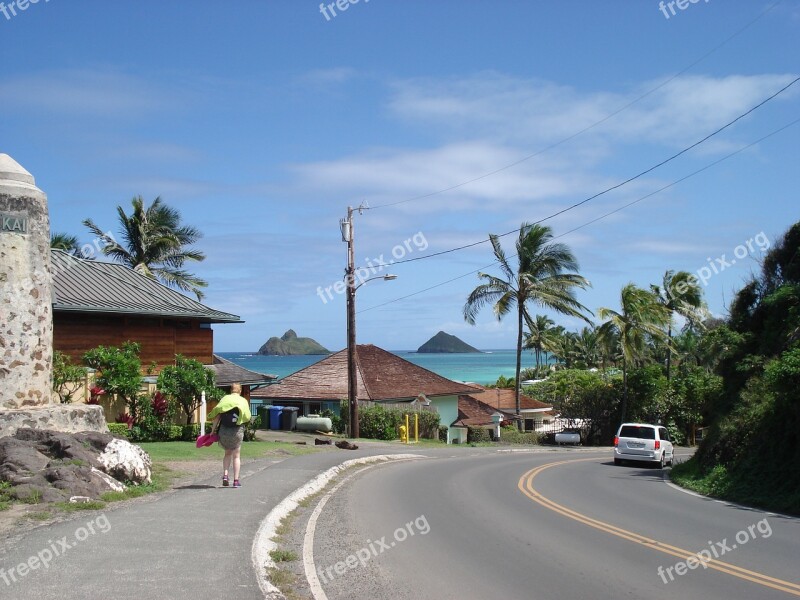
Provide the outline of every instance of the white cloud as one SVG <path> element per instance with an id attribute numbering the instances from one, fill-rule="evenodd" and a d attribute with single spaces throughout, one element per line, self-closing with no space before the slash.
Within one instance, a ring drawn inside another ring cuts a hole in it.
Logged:
<path id="1" fill-rule="evenodd" d="M 77 69 L 42 72 L 5 80 L 0 85 L 0 104 L 21 112 L 29 111 L 38 113 L 45 110 L 47 114 L 108 118 L 138 116 L 160 110 L 171 103 L 173 94 L 144 78 L 105 68 L 92 69 Z"/>
<path id="2" fill-rule="evenodd" d="M 495 73 L 482 73 L 468 78 L 444 80 L 419 79 L 402 81 L 395 84 L 396 95 L 389 106 L 400 117 L 419 126 L 432 126 L 451 135 L 479 136 L 518 143 L 523 140 L 535 152 L 537 145 L 558 143 L 589 127 L 590 131 L 580 137 L 578 143 L 570 143 L 571 151 L 588 141 L 599 143 L 613 139 L 626 142 L 648 142 L 680 144 L 696 140 L 740 114 L 793 80 L 797 76 L 770 74 L 749 76 L 735 75 L 719 78 L 704 76 L 682 76 L 667 82 L 647 81 L 626 92 L 581 92 L 571 87 L 535 79 L 522 79 Z"/>

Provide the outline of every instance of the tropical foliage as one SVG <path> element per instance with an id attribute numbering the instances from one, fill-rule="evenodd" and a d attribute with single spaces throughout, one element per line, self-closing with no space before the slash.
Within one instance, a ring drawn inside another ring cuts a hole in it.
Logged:
<path id="1" fill-rule="evenodd" d="M 664 274 L 662 286 L 651 285 L 651 289 L 658 301 L 669 313 L 667 336 L 671 343 L 672 337 L 673 316 L 676 314 L 686 319 L 690 327 L 702 327 L 702 320 L 706 312 L 703 305 L 702 294 L 697 278 L 685 271 L 676 272 L 669 270 Z M 671 373 L 671 364 L 673 353 L 673 345 L 669 343 L 664 346 L 666 350 L 666 376 L 669 380 Z"/>
<path id="2" fill-rule="evenodd" d="M 53 232 L 51 235 L 50 247 L 53 249 L 62 250 L 80 258 L 84 258 L 82 252 L 81 254 L 80 245 L 77 236 L 64 233 Z"/>
<path id="3" fill-rule="evenodd" d="M 59 397 L 61 403 L 68 404 L 72 402 L 75 394 L 86 382 L 87 371 L 85 367 L 73 364 L 69 356 L 59 351 L 54 351 L 53 358 L 53 390 Z"/>
<path id="4" fill-rule="evenodd" d="M 100 346 L 91 350 L 84 354 L 84 363 L 89 367 L 95 369 L 95 383 L 107 394 L 116 395 L 124 401 L 132 418 L 136 421 L 140 408 L 139 395 L 143 379 L 141 373 L 141 362 L 139 357 L 140 347 L 138 343 L 127 341 L 120 347 L 108 347 Z"/>
<path id="5" fill-rule="evenodd" d="M 140 195 L 132 199 L 132 211 L 129 216 L 121 206 L 117 207 L 120 235 L 125 245 L 119 243 L 110 235 L 97 226 L 92 219 L 85 219 L 83 223 L 104 245 L 102 250 L 105 255 L 129 267 L 146 276 L 157 280 L 169 286 L 194 293 L 199 301 L 203 296 L 201 289 L 207 287 L 207 282 L 185 270 L 184 263 L 204 261 L 204 253 L 190 247 L 203 236 L 195 227 L 181 225 L 180 212 L 163 204 L 161 198 L 157 198 L 148 207 Z"/>
<path id="6" fill-rule="evenodd" d="M 200 362 L 180 355 L 176 355 L 176 364 L 164 367 L 158 377 L 157 388 L 165 397 L 175 403 L 182 409 L 187 425 L 192 423 L 194 413 L 201 403 L 202 393 L 205 392 L 208 400 L 219 398 L 219 392 L 215 385 L 215 375 Z"/>
<path id="7" fill-rule="evenodd" d="M 520 375 L 523 344 L 523 324 L 532 321 L 527 307 L 534 305 L 552 310 L 558 313 L 587 320 L 588 309 L 577 301 L 576 292 L 589 286 L 589 282 L 577 273 L 578 264 L 570 249 L 564 244 L 554 242 L 551 229 L 545 226 L 522 223 L 516 243 L 516 264 L 512 266 L 511 257 L 506 256 L 498 236 L 493 234 L 489 237 L 501 276 L 479 273 L 482 283 L 471 292 L 463 308 L 464 320 L 473 325 L 478 314 L 484 307 L 491 305 L 495 316 L 499 320 L 515 311 L 517 335 L 516 348 L 515 391 L 516 414 L 520 415 Z"/>
<path id="8" fill-rule="evenodd" d="M 620 420 L 625 421 L 628 397 L 627 374 L 629 368 L 641 364 L 646 360 L 649 340 L 663 343 L 667 338 L 665 330 L 669 323 L 670 314 L 667 308 L 658 301 L 654 293 L 637 287 L 631 283 L 622 288 L 621 294 L 620 311 L 604 307 L 597 310 L 598 317 L 604 321 L 597 332 L 608 347 L 619 352 L 622 360 L 623 386 L 623 394 Z"/>
<path id="9" fill-rule="evenodd" d="M 532 319 L 528 319 L 527 323 L 528 327 L 528 331 L 524 333 L 524 348 L 533 350 L 535 361 L 535 368 L 538 371 L 544 363 L 544 360 L 548 351 L 552 351 L 555 331 L 554 327 L 555 323 L 548 317 L 544 315 L 537 315 Z"/>
<path id="10" fill-rule="evenodd" d="M 705 352 L 717 354 L 713 366 L 721 378 L 721 391 L 708 409 L 715 421 L 693 459 L 675 470 L 675 476 L 681 482 L 697 489 L 730 499 L 780 511 L 800 513 L 800 470 L 786 466 L 800 464 L 800 402 L 797 397 L 800 386 L 800 238 L 800 223 L 796 223 L 778 241 L 764 258 L 761 273 L 751 279 L 733 299 L 728 320 L 703 336 L 700 346 L 700 356 Z"/>

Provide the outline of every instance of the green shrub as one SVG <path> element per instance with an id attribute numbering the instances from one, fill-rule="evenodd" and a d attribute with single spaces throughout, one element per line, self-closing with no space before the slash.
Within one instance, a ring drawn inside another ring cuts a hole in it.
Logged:
<path id="1" fill-rule="evenodd" d="M 138 396 L 143 380 L 141 373 L 141 364 L 139 356 L 140 348 L 138 343 L 127 341 L 120 348 L 100 346 L 85 353 L 83 359 L 86 365 L 96 370 L 96 385 L 102 388 L 106 394 L 118 396 L 124 400 L 135 422 L 138 422 Z"/>
<path id="2" fill-rule="evenodd" d="M 332 429 L 334 433 L 341 434 L 345 432 L 346 425 L 346 421 L 341 416 L 337 414 L 333 411 L 329 409 L 326 409 L 320 412 L 320 416 L 323 417 L 330 418 L 332 425 Z M 344 403 L 342 410 L 344 410 Z"/>
<path id="3" fill-rule="evenodd" d="M 476 427 L 468 427 L 468 431 L 467 440 L 468 443 L 476 443 L 491 442 L 492 438 L 489 430 L 484 428 Z"/>
<path id="4" fill-rule="evenodd" d="M 359 415 L 360 435 L 365 438 L 385 440 L 394 440 L 399 438 L 400 425 L 405 425 L 405 416 L 409 414 L 409 436 L 413 439 L 414 427 L 414 414 L 418 415 L 419 436 L 423 439 L 436 439 L 438 435 L 440 417 L 437 411 L 422 411 L 404 410 L 392 408 L 387 409 L 379 405 L 359 407 Z"/>
<path id="5" fill-rule="evenodd" d="M 131 431 L 126 423 L 108 423 L 109 432 L 113 435 L 120 438 L 129 439 Z"/>
<path id="6" fill-rule="evenodd" d="M 388 410 L 379 405 L 359 407 L 359 419 L 360 433 L 361 437 L 372 439 L 387 440 L 392 440 L 397 439 L 398 435 L 399 421 L 399 411 L 394 411 Z"/>
<path id="7" fill-rule="evenodd" d="M 244 441 L 248 442 L 256 440 L 256 430 L 260 428 L 261 422 L 261 416 L 256 416 L 251 419 L 251 421 L 245 425 L 244 434 Z"/>
<path id="8" fill-rule="evenodd" d="M 440 425 L 438 428 L 438 437 L 439 441 L 443 442 L 447 442 L 448 432 L 448 427 L 444 425 Z"/>
<path id="9" fill-rule="evenodd" d="M 200 433 L 200 424 L 191 424 L 189 425 L 183 425 L 182 430 L 181 441 L 195 441 L 199 437 Z"/>
<path id="10" fill-rule="evenodd" d="M 542 438 L 541 434 L 534 432 L 520 432 L 515 426 L 501 427 L 500 441 L 503 443 L 512 444 L 525 444 L 536 445 L 541 444 Z"/>
<path id="11" fill-rule="evenodd" d="M 53 390 L 59 397 L 62 404 L 68 404 L 72 402 L 74 395 L 77 391 L 85 382 L 87 373 L 87 369 L 82 366 L 72 364 L 69 356 L 56 350 L 53 354 Z"/>
<path id="12" fill-rule="evenodd" d="M 191 424 L 194 413 L 201 403 L 202 392 L 205 391 L 207 399 L 219 399 L 223 394 L 215 385 L 215 374 L 198 361 L 178 354 L 175 358 L 177 365 L 165 367 L 158 376 L 157 387 L 162 393 L 181 408 L 186 419 L 186 424 Z"/>

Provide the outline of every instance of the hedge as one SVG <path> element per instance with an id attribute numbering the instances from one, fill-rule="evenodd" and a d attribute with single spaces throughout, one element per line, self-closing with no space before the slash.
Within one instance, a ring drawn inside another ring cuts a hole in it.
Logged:
<path id="1" fill-rule="evenodd" d="M 409 435 L 413 437 L 414 415 L 419 415 L 418 425 L 420 438 L 427 439 L 438 439 L 440 416 L 438 412 L 428 411 L 422 411 L 418 412 L 391 408 L 387 409 L 379 405 L 359 407 L 359 416 L 360 436 L 364 438 L 386 440 L 394 440 L 399 438 L 400 425 L 405 425 L 405 415 L 409 414 Z"/>
<path id="2" fill-rule="evenodd" d="M 468 427 L 468 431 L 467 440 L 468 443 L 474 443 L 491 442 L 492 438 L 489 430 L 484 428 L 476 427 Z"/>
<path id="3" fill-rule="evenodd" d="M 129 439 L 130 435 L 130 429 L 126 423 L 108 423 L 108 428 L 110 433 L 115 436 L 121 438 L 125 439 Z"/>

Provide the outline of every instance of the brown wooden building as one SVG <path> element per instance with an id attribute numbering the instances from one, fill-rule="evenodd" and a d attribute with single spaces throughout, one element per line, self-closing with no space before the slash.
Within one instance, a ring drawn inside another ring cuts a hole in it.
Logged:
<path id="1" fill-rule="evenodd" d="M 52 250 L 54 349 L 69 355 L 75 363 L 80 363 L 85 352 L 98 346 L 118 346 L 129 340 L 140 343 L 142 365 L 146 367 L 154 363 L 159 367 L 174 364 L 176 354 L 195 359 L 206 365 L 213 364 L 213 331 L 211 327 L 213 323 L 243 323 L 238 316 L 212 309 L 121 264 L 80 259 L 60 250 Z"/>

